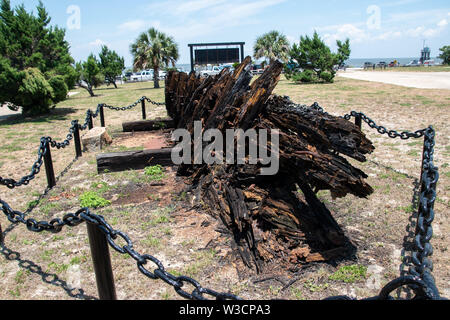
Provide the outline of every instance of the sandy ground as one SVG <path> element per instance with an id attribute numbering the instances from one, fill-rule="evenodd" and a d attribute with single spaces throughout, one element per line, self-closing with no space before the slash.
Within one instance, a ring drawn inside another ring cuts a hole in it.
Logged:
<path id="1" fill-rule="evenodd" d="M 431 89 L 450 89 L 450 72 L 390 72 L 374 71 L 368 72 L 348 69 L 347 71 L 338 73 L 338 76 L 359 80 L 385 83 L 414 88 Z"/>

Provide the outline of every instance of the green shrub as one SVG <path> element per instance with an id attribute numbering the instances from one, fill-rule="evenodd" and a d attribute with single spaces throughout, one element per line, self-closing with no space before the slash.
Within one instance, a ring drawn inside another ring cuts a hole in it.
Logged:
<path id="1" fill-rule="evenodd" d="M 52 88 L 54 93 L 53 100 L 54 103 L 57 103 L 66 99 L 69 90 L 63 76 L 55 76 L 51 78 L 50 77 L 49 83 Z"/>
<path id="2" fill-rule="evenodd" d="M 37 68 L 29 68 L 24 70 L 25 74 L 24 78 L 18 90 L 17 104 L 23 107 L 23 114 L 29 116 L 47 113 L 52 105 L 54 93 L 53 89 L 42 73 Z"/>
<path id="3" fill-rule="evenodd" d="M 295 82 L 310 83 L 314 81 L 314 75 L 313 71 L 309 70 L 304 70 L 303 72 L 297 73 L 292 76 L 292 78 Z"/>
<path id="4" fill-rule="evenodd" d="M 330 83 L 334 82 L 334 76 L 331 72 L 325 71 L 324 71 L 320 73 L 320 78 L 326 82 Z"/>
<path id="5" fill-rule="evenodd" d="M 94 191 L 87 191 L 80 196 L 79 200 L 82 207 L 93 208 L 95 209 L 98 208 L 104 207 L 110 205 L 111 203 L 110 201 L 100 197 L 98 193 Z"/>

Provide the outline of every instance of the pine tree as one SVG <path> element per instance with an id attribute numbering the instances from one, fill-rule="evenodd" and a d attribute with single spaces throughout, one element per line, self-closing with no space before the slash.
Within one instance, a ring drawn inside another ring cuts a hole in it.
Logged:
<path id="1" fill-rule="evenodd" d="M 74 87 L 77 77 L 75 69 L 73 65 L 74 61 L 70 54 L 68 43 L 65 39 L 65 30 L 58 27 L 50 26 L 51 19 L 41 0 L 37 6 L 37 15 L 27 12 L 23 4 L 12 8 L 9 0 L 1 0 L 0 5 L 0 76 L 3 80 L 0 84 L 0 104 L 21 106 L 24 114 L 31 115 L 48 112 L 50 106 L 66 98 L 68 90 Z M 37 77 L 36 81 L 42 85 L 34 86 L 32 91 L 27 91 L 25 86 L 30 87 L 32 77 Z M 47 96 L 47 85 L 51 86 L 53 94 L 50 98 L 40 99 L 39 96 Z M 38 99 L 31 99 L 29 95 L 35 93 Z M 17 96 L 26 92 L 27 98 Z M 36 100 L 43 105 L 36 106 Z M 60 82 L 62 78 L 64 85 Z M 28 103 L 33 100 L 33 104 Z"/>
<path id="2" fill-rule="evenodd" d="M 93 89 L 101 85 L 104 81 L 104 77 L 101 73 L 101 70 L 98 62 L 94 54 L 90 54 L 86 61 L 77 63 L 76 68 L 77 73 L 79 74 L 78 85 L 88 91 L 91 97 L 95 96 Z"/>
<path id="3" fill-rule="evenodd" d="M 350 55 L 350 43 L 348 38 L 345 42 L 337 41 L 338 51 L 337 53 L 333 53 L 329 47 L 322 41 L 317 32 L 314 32 L 313 37 L 305 36 L 301 36 L 298 44 L 294 43 L 289 53 L 291 64 L 295 63 L 297 68 L 286 69 L 287 75 L 295 81 L 308 82 L 318 81 L 333 82 L 336 73 L 335 68 L 336 65 L 340 65 L 346 61 Z"/>
<path id="4" fill-rule="evenodd" d="M 113 84 L 117 89 L 116 78 L 121 75 L 124 69 L 125 69 L 124 58 L 119 56 L 115 51 L 111 50 L 106 46 L 102 46 L 99 56 L 100 59 L 99 64 L 102 74 L 104 75 L 107 82 Z"/>

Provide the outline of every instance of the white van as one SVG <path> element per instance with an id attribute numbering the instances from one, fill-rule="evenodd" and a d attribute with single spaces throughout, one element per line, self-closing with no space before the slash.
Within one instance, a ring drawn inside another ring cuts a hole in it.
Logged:
<path id="1" fill-rule="evenodd" d="M 153 80 L 153 70 L 144 70 L 144 71 L 136 73 L 131 76 L 131 81 L 139 81 L 137 82 L 145 81 L 149 81 Z"/>

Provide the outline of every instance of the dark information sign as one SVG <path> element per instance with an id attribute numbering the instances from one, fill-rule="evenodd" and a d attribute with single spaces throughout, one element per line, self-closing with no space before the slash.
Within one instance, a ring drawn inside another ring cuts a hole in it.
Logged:
<path id="1" fill-rule="evenodd" d="M 239 48 L 226 48 L 222 49 L 195 49 L 195 64 L 201 65 L 212 64 L 219 64 L 240 62 L 240 53 Z"/>

